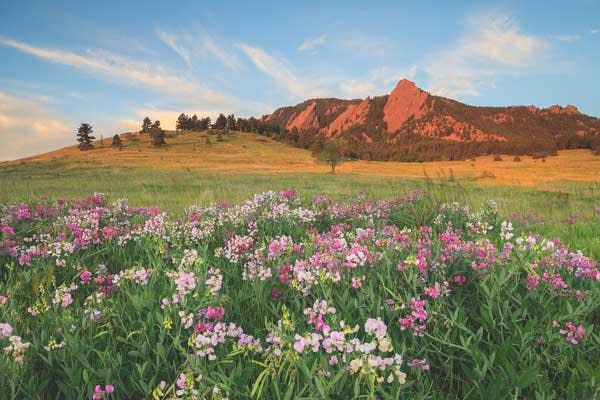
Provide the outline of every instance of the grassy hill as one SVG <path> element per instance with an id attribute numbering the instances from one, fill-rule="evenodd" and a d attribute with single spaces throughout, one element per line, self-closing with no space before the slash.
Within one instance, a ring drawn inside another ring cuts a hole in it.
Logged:
<path id="1" fill-rule="evenodd" d="M 523 156 L 520 162 L 513 161 L 513 157 L 504 156 L 502 161 L 493 161 L 493 156 L 479 157 L 475 160 L 445 162 L 411 163 L 356 161 L 343 163 L 335 175 L 330 174 L 328 166 L 315 161 L 308 151 L 286 145 L 252 133 L 231 133 L 218 143 L 215 135 L 195 132 L 176 133 L 168 132 L 168 148 L 154 149 L 147 134 L 122 134 L 123 151 L 112 148 L 110 139 L 95 142 L 95 150 L 82 152 L 73 146 L 29 158 L 0 164 L 0 203 L 34 200 L 46 195 L 52 199 L 85 197 L 94 192 L 103 192 L 112 200 L 125 197 L 134 205 L 155 205 L 166 209 L 181 210 L 191 205 L 223 201 L 238 202 L 258 192 L 296 188 L 304 198 L 325 194 L 338 199 L 363 192 L 374 198 L 394 198 L 420 188 L 434 192 L 441 201 L 459 201 L 477 206 L 491 198 L 498 202 L 501 214 L 506 217 L 513 213 L 535 213 L 547 222 L 546 229 L 566 237 L 585 238 L 582 247 L 600 247 L 595 236 L 581 231 L 587 229 L 584 221 L 597 218 L 596 208 L 600 206 L 600 158 L 585 150 L 566 151 L 542 161 Z M 571 215 L 577 215 L 582 223 L 571 226 L 563 222 Z"/>

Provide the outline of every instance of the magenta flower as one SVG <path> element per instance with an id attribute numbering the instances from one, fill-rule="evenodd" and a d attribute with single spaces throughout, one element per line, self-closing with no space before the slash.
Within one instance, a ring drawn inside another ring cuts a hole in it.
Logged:
<path id="1" fill-rule="evenodd" d="M 92 277 L 92 273 L 90 271 L 86 270 L 81 273 L 80 278 L 82 282 L 87 282 Z"/>
<path id="2" fill-rule="evenodd" d="M 92 395 L 92 399 L 95 400 L 102 399 L 106 398 L 106 395 L 114 392 L 114 386 L 109 384 L 107 384 L 104 388 L 100 385 L 96 385 L 96 386 Z"/>

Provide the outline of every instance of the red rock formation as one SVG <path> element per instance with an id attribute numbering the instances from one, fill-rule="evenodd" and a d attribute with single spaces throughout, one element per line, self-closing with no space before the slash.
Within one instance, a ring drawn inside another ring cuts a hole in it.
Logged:
<path id="1" fill-rule="evenodd" d="M 299 131 L 306 130 L 312 128 L 319 128 L 318 116 L 316 110 L 317 103 L 313 101 L 310 105 L 294 118 L 290 120 L 286 127 L 289 131 L 296 127 Z"/>
<path id="2" fill-rule="evenodd" d="M 388 132 L 394 132 L 400 129 L 401 127 L 411 116 L 417 119 L 424 115 L 428 110 L 425 103 L 429 95 L 420 89 L 412 82 L 402 78 L 390 94 L 384 108 L 384 120 L 387 124 Z"/>
<path id="3" fill-rule="evenodd" d="M 486 133 L 472 125 L 468 123 L 459 121 L 448 115 L 443 116 L 435 116 L 432 120 L 425 123 L 419 123 L 415 129 L 415 133 L 425 136 L 434 137 L 438 137 L 444 140 L 461 142 L 468 141 L 474 142 L 493 141 L 507 141 L 505 137 Z M 442 136 L 440 133 L 444 133 Z"/>
<path id="4" fill-rule="evenodd" d="M 325 129 L 325 135 L 329 137 L 337 132 L 338 133 L 342 132 L 352 127 L 353 125 L 365 123 L 370 105 L 370 97 L 366 97 L 359 105 L 351 104 Z"/>
<path id="5" fill-rule="evenodd" d="M 580 113 L 578 109 L 573 105 L 568 105 L 564 108 L 559 105 L 553 105 L 546 110 L 549 112 L 555 114 L 556 114 L 579 115 Z"/>

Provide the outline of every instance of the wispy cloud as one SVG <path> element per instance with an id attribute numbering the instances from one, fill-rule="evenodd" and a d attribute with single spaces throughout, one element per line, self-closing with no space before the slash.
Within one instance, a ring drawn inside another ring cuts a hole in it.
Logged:
<path id="1" fill-rule="evenodd" d="M 591 34 L 600 34 L 600 29 L 592 29 L 591 32 Z"/>
<path id="2" fill-rule="evenodd" d="M 180 56 L 185 61 L 188 66 L 192 66 L 192 59 L 202 59 L 205 61 L 215 59 L 229 68 L 234 69 L 239 69 L 241 65 L 237 55 L 226 50 L 224 46 L 219 44 L 212 36 L 207 33 L 195 34 L 178 34 L 165 31 L 157 30 L 157 34 L 160 40 L 168 46 Z"/>
<path id="3" fill-rule="evenodd" d="M 37 101 L 14 96 L 8 93 L 0 91 L 0 131 L 2 135 L 3 144 L 0 148 L 0 161 L 16 159 L 46 151 L 52 148 L 58 148 L 73 142 L 74 134 L 68 123 L 62 118 L 57 116 L 43 104 Z"/>
<path id="4" fill-rule="evenodd" d="M 435 94 L 452 97 L 463 96 L 479 96 L 481 88 L 488 87 L 494 87 L 496 78 L 503 75 L 520 73 L 533 65 L 535 61 L 543 55 L 546 47 L 544 41 L 539 38 L 522 32 L 518 24 L 509 17 L 501 13 L 476 14 L 467 20 L 466 29 L 454 45 L 450 49 L 430 55 L 425 61 L 425 70 L 429 78 L 428 89 Z"/>
<path id="5" fill-rule="evenodd" d="M 305 40 L 298 46 L 297 50 L 302 52 L 305 51 L 312 50 L 319 46 L 324 44 L 326 40 L 326 36 L 327 35 L 323 34 L 322 35 L 316 38 L 310 38 Z"/>
<path id="6" fill-rule="evenodd" d="M 573 34 L 564 34 L 562 35 L 551 35 L 550 37 L 553 39 L 564 42 L 573 42 L 578 40 L 582 38 L 582 36 L 581 35 Z"/>
<path id="7" fill-rule="evenodd" d="M 68 51 L 36 46 L 6 38 L 0 36 L 0 44 L 11 47 L 23 52 L 45 60 L 51 62 L 68 66 L 101 78 L 108 81 L 117 82 L 121 84 L 152 89 L 179 96 L 183 96 L 189 101 L 206 104 L 225 105 L 230 104 L 232 99 L 204 86 L 198 82 L 180 75 L 169 69 L 153 63 L 135 60 L 103 50 L 88 50 L 85 55 Z"/>
<path id="8" fill-rule="evenodd" d="M 178 43 L 178 39 L 176 35 L 163 31 L 157 31 L 157 34 L 160 40 L 168 46 L 184 60 L 188 66 L 191 66 L 191 57 L 189 49 L 183 46 Z"/>
<path id="9" fill-rule="evenodd" d="M 283 88 L 293 96 L 299 98 L 305 98 L 316 97 L 323 95 L 324 91 L 320 89 L 310 80 L 301 78 L 291 70 L 284 60 L 278 58 L 272 55 L 260 48 L 241 43 L 238 46 L 257 68 L 270 77 L 281 87 Z"/>

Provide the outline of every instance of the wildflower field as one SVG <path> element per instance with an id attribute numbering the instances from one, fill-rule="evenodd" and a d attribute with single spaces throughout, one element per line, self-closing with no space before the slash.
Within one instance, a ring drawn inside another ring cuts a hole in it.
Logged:
<path id="1" fill-rule="evenodd" d="M 0 205 L 0 392 L 4 398 L 33 399 L 252 399 L 423 399 L 474 398 L 591 399 L 600 397 L 600 338 L 596 327 L 600 321 L 600 270 L 594 257 L 564 245 L 560 238 L 545 237 L 534 229 L 536 215 L 518 215 L 505 222 L 492 201 L 475 211 L 457 203 L 441 203 L 427 192 L 416 192 L 395 200 L 373 200 L 363 195 L 339 202 L 320 195 L 303 201 L 295 190 L 262 193 L 236 205 L 221 203 L 171 214 L 156 208 L 134 207 L 121 200 L 110 204 L 100 193 L 78 201 L 46 200 Z M 586 222 L 591 237 L 599 237 L 600 220 L 596 214 Z"/>

